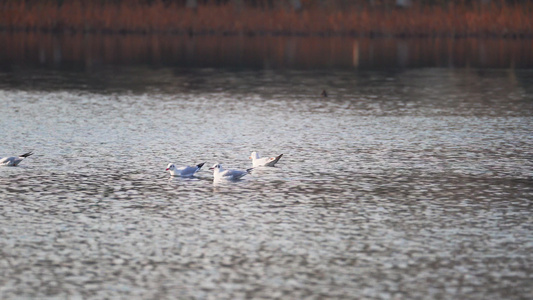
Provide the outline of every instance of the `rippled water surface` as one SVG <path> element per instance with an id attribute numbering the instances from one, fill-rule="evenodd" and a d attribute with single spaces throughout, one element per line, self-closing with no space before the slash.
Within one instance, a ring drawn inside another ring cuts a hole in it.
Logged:
<path id="1" fill-rule="evenodd" d="M 533 75 L 532 71 L 427 69 L 388 71 L 235 71 L 208 69 L 187 70 L 122 68 L 91 73 L 36 71 L 29 73 L 0 73 L 1 132 L 0 157 L 35 150 L 19 167 L 0 167 L 0 299 L 142 298 L 147 299 L 240 299 L 244 298 L 311 299 L 337 298 L 368 299 L 525 299 L 533 297 L 533 133 Z M 242 169 L 251 167 L 250 151 L 266 155 L 284 154 L 276 168 L 257 169 L 240 181 L 215 186 L 206 167 L 194 179 L 170 178 L 165 169 L 169 161 L 181 166 L 206 162 L 207 167 L 219 161 L 226 167 Z M 320 98 L 322 88 L 328 90 L 329 98 Z"/>

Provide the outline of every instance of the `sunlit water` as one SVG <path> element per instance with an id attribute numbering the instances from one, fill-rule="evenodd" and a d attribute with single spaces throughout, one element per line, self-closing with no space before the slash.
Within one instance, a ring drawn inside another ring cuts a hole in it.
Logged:
<path id="1" fill-rule="evenodd" d="M 110 70 L 92 75 L 44 71 L 21 79 L 9 73 L 0 74 L 1 133 L 0 156 L 20 154 L 33 149 L 35 153 L 16 168 L 0 167 L 0 298 L 47 298 L 240 299 L 244 298 L 311 299 L 335 298 L 372 299 L 524 299 L 532 297 L 533 263 L 533 75 L 532 71 L 423 69 L 402 71 L 335 72 L 184 70 Z M 229 168 L 251 168 L 250 151 L 266 155 L 285 154 L 275 168 L 257 169 L 240 181 L 215 186 L 207 167 L 218 162 Z M 195 179 L 170 178 L 165 169 L 169 161 L 181 166 L 207 162 Z M 321 89 L 327 89 L 329 98 L 320 98 Z"/>

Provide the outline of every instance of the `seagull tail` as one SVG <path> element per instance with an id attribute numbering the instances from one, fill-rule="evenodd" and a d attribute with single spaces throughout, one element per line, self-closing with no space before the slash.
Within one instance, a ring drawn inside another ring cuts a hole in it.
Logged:
<path id="1" fill-rule="evenodd" d="M 246 171 L 248 174 L 252 172 L 254 168 L 248 168 L 250 169 L 246 169 Z"/>
<path id="2" fill-rule="evenodd" d="M 202 168 L 205 163 L 206 162 L 202 163 L 201 163 L 195 166 L 199 169 Z"/>
<path id="3" fill-rule="evenodd" d="M 25 157 L 23 158 L 31 156 L 33 153 L 33 151 L 29 151 L 31 152 L 28 152 L 19 156 L 20 157 Z"/>
<path id="4" fill-rule="evenodd" d="M 280 156 L 275 157 L 275 159 L 270 163 L 275 164 L 281 159 L 281 157 L 284 155 L 282 154 L 278 155 Z"/>

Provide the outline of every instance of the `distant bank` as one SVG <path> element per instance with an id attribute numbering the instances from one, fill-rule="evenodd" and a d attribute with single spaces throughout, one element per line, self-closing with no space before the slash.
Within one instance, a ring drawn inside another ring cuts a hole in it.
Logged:
<path id="1" fill-rule="evenodd" d="M 94 1 L 78 0 L 22 1 L 0 0 L 0 31 L 17 31 L 71 33 L 149 34 L 228 35 L 302 35 L 323 36 L 346 35 L 361 37 L 487 37 L 510 38 L 533 38 L 533 1 L 433 1 L 434 5 L 422 5 L 425 1 L 329 1 L 307 0 L 265 1 L 228 0 L 224 1 L 158 0 L 129 1 L 121 0 Z M 397 7 L 398 2 L 409 3 L 409 6 Z"/>

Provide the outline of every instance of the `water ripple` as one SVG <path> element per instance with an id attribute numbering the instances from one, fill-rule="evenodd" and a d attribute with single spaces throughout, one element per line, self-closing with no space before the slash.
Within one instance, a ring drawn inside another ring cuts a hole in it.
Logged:
<path id="1" fill-rule="evenodd" d="M 2 155 L 33 149 L 36 153 L 16 168 L 0 168 L 0 277 L 2 298 L 212 298 L 335 298 L 412 299 L 435 298 L 518 299 L 530 294 L 532 255 L 531 200 L 533 196 L 533 143 L 530 93 L 508 104 L 521 90 L 501 76 L 485 77 L 467 93 L 453 87 L 473 75 L 465 71 L 454 76 L 447 71 L 410 71 L 413 80 L 406 81 L 403 76 L 377 73 L 355 80 L 344 72 L 327 74 L 336 84 L 327 102 L 298 85 L 292 91 L 290 83 L 301 82 L 320 87 L 321 75 L 298 72 L 258 76 L 260 83 L 249 83 L 249 72 L 217 74 L 208 70 L 202 75 L 224 84 L 224 75 L 240 86 L 237 90 L 201 88 L 180 93 L 151 92 L 147 93 L 116 92 L 8 90 L 0 90 L 0 103 L 12 113 L 2 115 L 0 126 L 9 137 L 0 147 Z M 179 165 L 222 163 L 229 168 L 251 168 L 248 156 L 252 150 L 265 155 L 285 154 L 276 168 L 257 169 L 239 181 L 215 186 L 207 167 L 194 178 L 170 178 L 164 168 L 170 161 Z"/>

